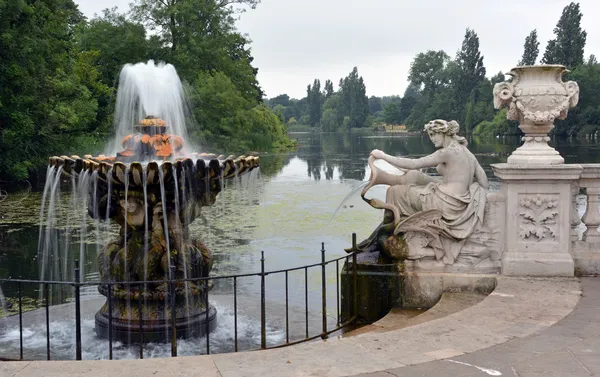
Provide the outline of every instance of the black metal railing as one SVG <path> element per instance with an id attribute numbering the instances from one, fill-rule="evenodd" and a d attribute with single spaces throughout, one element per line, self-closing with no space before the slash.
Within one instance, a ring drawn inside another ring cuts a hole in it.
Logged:
<path id="1" fill-rule="evenodd" d="M 339 331 L 345 327 L 354 323 L 357 315 L 357 275 L 356 251 L 338 258 L 326 260 L 325 244 L 321 243 L 321 262 L 298 267 L 269 271 L 265 271 L 264 251 L 260 260 L 261 272 L 253 273 L 198 278 L 151 281 L 119 282 L 91 281 L 82 282 L 80 278 L 79 261 L 75 262 L 74 281 L 46 281 L 15 279 L 0 279 L 0 285 L 12 284 L 17 286 L 18 312 L 11 317 L 18 316 L 19 336 L 19 360 L 24 360 L 23 323 L 23 286 L 28 285 L 39 285 L 43 291 L 43 304 L 45 315 L 46 347 L 46 359 L 51 360 L 50 286 L 72 287 L 75 306 L 75 360 L 82 360 L 82 345 L 81 328 L 82 324 L 81 307 L 81 288 L 88 286 L 105 286 L 108 309 L 108 358 L 113 360 L 113 297 L 115 285 L 130 287 L 135 286 L 140 290 L 138 301 L 140 329 L 139 358 L 144 359 L 144 329 L 142 325 L 142 290 L 145 285 L 167 283 L 170 291 L 170 297 L 172 330 L 169 334 L 171 345 L 171 356 L 176 357 L 178 352 L 177 345 L 175 298 L 175 287 L 177 283 L 191 282 L 204 285 L 206 312 L 205 332 L 206 342 L 205 352 L 210 355 L 209 302 L 209 282 L 231 280 L 233 284 L 233 324 L 234 328 L 233 347 L 234 352 L 239 352 L 238 313 L 239 309 L 238 296 L 238 282 L 240 278 L 253 277 L 260 277 L 260 349 L 278 348 L 318 339 L 325 339 L 331 334 Z M 266 277 L 284 274 L 285 288 L 285 343 L 267 346 Z M 290 340 L 290 320 L 289 273 L 304 270 L 304 303 L 305 337 L 295 340 Z M 309 326 L 308 279 L 308 270 L 321 268 L 321 295 L 322 327 L 311 333 Z M 334 328 L 328 328 L 327 311 L 327 266 L 335 263 L 336 279 L 336 300 L 337 314 Z M 340 274 L 340 262 L 346 262 L 346 273 L 353 276 L 352 294 L 341 295 Z M 352 309 L 350 317 L 342 322 L 340 307 L 344 299 L 351 301 L 343 304 Z M 355 251 L 356 237 L 353 233 L 353 246 Z"/>

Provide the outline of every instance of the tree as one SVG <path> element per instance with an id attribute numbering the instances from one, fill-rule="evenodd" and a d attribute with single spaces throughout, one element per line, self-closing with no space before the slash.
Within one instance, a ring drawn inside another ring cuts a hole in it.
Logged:
<path id="1" fill-rule="evenodd" d="M 99 74 L 92 54 L 78 52 L 74 45 L 73 31 L 84 19 L 73 0 L 44 0 L 12 1 L 0 0 L 0 84 L 0 179 L 17 180 L 26 179 L 45 165 L 47 157 L 55 154 L 80 153 L 79 147 L 86 141 L 95 139 L 97 125 L 96 118 L 98 103 L 93 94 L 106 92 L 108 88 L 97 81 Z"/>
<path id="2" fill-rule="evenodd" d="M 345 126 L 355 128 L 364 127 L 369 113 L 369 106 L 368 99 L 366 95 L 366 87 L 363 78 L 358 75 L 357 67 L 354 67 L 351 73 L 346 77 L 340 80 L 340 87 L 339 91 L 341 98 L 341 106 L 340 110 L 344 117 L 348 117 L 347 121 L 345 121 Z"/>
<path id="3" fill-rule="evenodd" d="M 401 111 L 400 103 L 395 103 L 393 102 L 386 105 L 383 110 L 384 114 L 384 121 L 388 124 L 397 125 L 402 123 L 403 117 Z"/>
<path id="4" fill-rule="evenodd" d="M 455 60 L 457 65 L 457 74 L 456 83 L 454 87 L 459 119 L 464 124 L 466 120 L 467 112 L 467 104 L 470 102 L 477 102 L 479 93 L 476 90 L 479 84 L 485 77 L 486 71 L 483 62 L 483 57 L 479 50 L 479 39 L 475 31 L 467 28 L 461 49 L 458 52 Z M 465 126 L 466 134 L 470 133 L 471 129 Z"/>
<path id="5" fill-rule="evenodd" d="M 272 107 L 276 107 L 274 106 L 280 105 L 284 107 L 288 107 L 290 104 L 290 99 L 289 95 L 285 94 L 281 94 L 269 100 L 269 105 Z"/>
<path id="6" fill-rule="evenodd" d="M 409 72 L 408 80 L 413 86 L 422 88 L 424 92 L 431 94 L 435 93 L 436 90 L 447 83 L 447 77 L 443 76 L 443 71 L 450 58 L 443 50 L 437 51 L 430 50 L 424 53 L 419 53 L 412 61 Z"/>
<path id="7" fill-rule="evenodd" d="M 93 96 L 98 102 L 98 114 L 96 118 L 97 126 L 108 132 L 114 110 L 113 102 L 120 71 L 124 64 L 150 60 L 160 48 L 158 39 L 154 37 L 147 39 L 143 25 L 126 19 L 125 15 L 118 13 L 116 8 L 104 10 L 102 16 L 93 18 L 90 22 L 80 22 L 75 29 L 75 46 L 81 53 L 93 58 L 93 64 L 100 71 L 99 81 L 112 89 L 108 91 L 95 91 Z"/>
<path id="8" fill-rule="evenodd" d="M 496 83 L 500 83 L 505 81 L 505 75 L 504 73 L 500 71 L 490 79 L 492 86 L 496 84 Z"/>
<path id="9" fill-rule="evenodd" d="M 189 134 L 198 141 L 204 141 L 214 147 L 227 152 L 239 152 L 258 149 L 284 148 L 290 145 L 291 141 L 287 138 L 285 126 L 279 117 L 263 104 L 256 104 L 250 99 L 245 98 L 228 76 L 220 72 L 199 72 L 191 99 L 195 118 L 200 125 L 211 125 L 211 127 L 194 127 Z"/>
<path id="10" fill-rule="evenodd" d="M 171 50 L 175 52 L 181 45 L 186 43 L 187 33 L 196 32 L 218 31 L 222 26 L 223 17 L 220 15 L 226 15 L 228 19 L 237 10 L 245 10 L 244 5 L 254 9 L 260 2 L 260 0 L 221 0 L 193 2 L 188 0 L 134 0 L 132 11 L 133 17 L 143 22 L 151 30 L 159 33 L 170 46 Z M 182 12 L 186 10 L 192 11 L 190 15 L 201 21 L 205 29 L 201 30 L 196 29 L 191 25 L 186 23 L 187 20 Z"/>
<path id="11" fill-rule="evenodd" d="M 327 99 L 325 101 L 323 105 L 323 113 L 321 121 L 321 129 L 324 131 L 334 131 L 340 128 L 343 124 L 344 116 L 341 102 L 341 98 L 339 93 L 334 93 Z"/>
<path id="12" fill-rule="evenodd" d="M 402 122 L 406 122 L 408 126 L 411 126 L 407 120 L 407 119 L 412 112 L 414 108 L 419 100 L 421 96 L 418 89 L 415 86 L 409 85 L 405 90 L 403 97 L 399 106 L 399 113 L 403 116 Z M 421 126 L 421 127 L 425 124 L 413 124 L 414 128 Z"/>
<path id="13" fill-rule="evenodd" d="M 171 62 L 177 67 L 179 75 L 185 80 L 192 82 L 196 77 L 198 70 L 218 71 L 227 75 L 245 98 L 251 99 L 256 103 L 261 103 L 263 95 L 256 78 L 257 70 L 251 64 L 253 60 L 248 47 L 249 40 L 236 30 L 234 16 L 236 9 L 247 7 L 253 8 L 260 2 L 256 0 L 136 0 L 132 5 L 131 13 L 134 20 L 141 22 L 159 39 L 164 48 L 157 54 L 159 58 Z"/>
<path id="14" fill-rule="evenodd" d="M 582 30 L 580 25 L 582 14 L 578 3 L 571 3 L 564 8 L 561 16 L 554 30 L 555 38 L 549 41 L 542 60 L 543 64 L 562 64 L 570 68 L 574 68 L 584 63 L 584 51 L 587 35 L 586 31 Z"/>
<path id="15" fill-rule="evenodd" d="M 310 124 L 312 126 L 318 126 L 321 119 L 322 112 L 323 96 L 321 92 L 321 87 L 320 80 L 315 79 L 312 86 L 308 84 L 307 91 L 307 97 L 309 110 Z"/>
<path id="16" fill-rule="evenodd" d="M 380 97 L 371 96 L 368 100 L 369 102 L 369 108 L 370 114 L 374 114 L 382 110 L 382 101 Z"/>
<path id="17" fill-rule="evenodd" d="M 288 120 L 287 125 L 289 127 L 291 127 L 297 125 L 298 122 L 297 122 L 296 118 L 292 117 Z"/>
<path id="18" fill-rule="evenodd" d="M 464 77 L 476 82 L 485 77 L 486 70 L 483 64 L 483 60 L 484 58 L 479 50 L 479 39 L 475 31 L 467 28 L 461 49 L 457 53 L 456 61 L 460 70 Z"/>
<path id="19" fill-rule="evenodd" d="M 324 96 L 326 100 L 334 94 L 334 90 L 332 81 L 331 80 L 327 80 L 325 81 L 324 90 Z"/>
<path id="20" fill-rule="evenodd" d="M 480 136 L 488 137 L 492 137 L 501 134 L 512 134 L 516 132 L 516 127 L 512 126 L 511 122 L 507 118 L 507 109 L 502 109 L 497 112 L 493 119 L 484 121 L 478 124 L 474 129 L 473 133 Z"/>
<path id="21" fill-rule="evenodd" d="M 286 121 L 284 113 L 285 109 L 285 107 L 281 105 L 276 105 L 272 110 L 275 115 L 280 119 L 282 123 L 285 123 Z"/>
<path id="22" fill-rule="evenodd" d="M 75 34 L 77 48 L 81 51 L 95 51 L 99 54 L 97 60 L 102 76 L 102 80 L 108 85 L 112 86 L 116 84 L 118 74 L 123 66 L 128 63 L 135 63 L 151 59 L 159 48 L 158 42 L 155 37 L 152 41 L 146 38 L 146 32 L 142 24 L 136 23 L 126 19 L 125 15 L 118 13 L 116 7 L 112 9 L 105 9 L 102 16 L 94 18 L 88 22 L 79 24 Z"/>
<path id="23" fill-rule="evenodd" d="M 535 29 L 526 37 L 524 45 L 524 51 L 521 59 L 518 64 L 518 65 L 522 66 L 527 65 L 535 65 L 539 52 L 539 44 L 537 37 L 537 32 Z"/>

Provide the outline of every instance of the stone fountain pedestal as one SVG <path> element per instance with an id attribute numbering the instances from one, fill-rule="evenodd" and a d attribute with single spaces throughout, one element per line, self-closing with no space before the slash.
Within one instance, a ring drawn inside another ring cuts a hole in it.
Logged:
<path id="1" fill-rule="evenodd" d="M 171 341 L 173 332 L 173 324 L 170 318 L 164 318 L 161 320 L 138 320 L 132 321 L 117 317 L 112 320 L 112 339 L 126 344 L 145 343 L 154 342 L 158 343 Z M 217 325 L 217 312 L 214 306 L 210 305 L 208 310 L 197 312 L 195 315 L 185 316 L 178 315 L 175 324 L 176 338 L 180 338 L 185 339 L 195 337 L 201 337 L 213 331 Z M 95 316 L 95 331 L 97 336 L 105 339 L 109 339 L 109 318 L 107 312 L 104 307 Z M 171 311 L 156 307 L 156 310 L 165 310 L 168 317 Z M 155 302 L 154 306 L 158 306 Z"/>

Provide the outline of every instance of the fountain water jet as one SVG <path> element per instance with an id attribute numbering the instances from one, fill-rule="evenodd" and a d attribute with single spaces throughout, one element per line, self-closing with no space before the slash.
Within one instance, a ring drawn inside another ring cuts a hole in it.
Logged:
<path id="1" fill-rule="evenodd" d="M 126 65 L 121 74 L 116 115 L 117 138 L 122 138 L 122 150 L 111 156 L 57 156 L 49 158 L 47 185 L 53 185 L 43 192 L 50 197 L 47 213 L 49 225 L 56 223 L 56 215 L 52 209 L 61 173 L 77 179 L 78 201 L 84 209 L 81 228 L 80 265 L 82 271 L 85 264 L 86 215 L 98 221 L 114 222 L 120 226 L 119 236 L 103 245 L 98 255 L 99 276 L 102 284 L 97 288 L 102 295 L 110 297 L 95 316 L 95 329 L 98 336 L 107 338 L 111 322 L 113 339 L 126 343 L 166 341 L 175 331 L 178 338 L 201 336 L 216 327 L 216 309 L 206 304 L 207 286 L 202 278 L 208 277 L 212 267 L 212 253 L 201 240 L 192 238 L 188 227 L 200 213 L 202 207 L 214 204 L 225 180 L 240 177 L 259 167 L 259 157 L 227 157 L 206 153 L 191 153 L 184 148 L 185 124 L 185 104 L 181 83 L 173 66 L 162 64 L 156 65 L 151 61 L 146 64 Z M 47 239 L 40 239 L 41 268 L 46 269 L 50 257 L 56 258 L 60 252 Z M 100 234 L 100 227 L 95 227 L 96 235 Z M 140 313 L 139 301 L 143 302 Z"/>

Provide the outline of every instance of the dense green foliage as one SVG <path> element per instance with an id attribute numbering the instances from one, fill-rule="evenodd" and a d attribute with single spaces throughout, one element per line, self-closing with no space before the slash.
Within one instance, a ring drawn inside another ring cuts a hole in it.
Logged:
<path id="1" fill-rule="evenodd" d="M 407 77 L 409 84 L 402 96 L 377 97 L 371 95 L 367 100 L 364 81 L 354 72 L 341 81 L 339 91 L 328 95 L 323 92 L 320 98 L 327 98 L 323 103 L 320 118 L 315 112 L 319 108 L 307 106 L 317 95 L 313 84 L 309 98 L 295 100 L 284 94 L 266 101 L 269 107 L 278 108 L 285 122 L 290 123 L 315 127 L 325 131 L 373 126 L 405 124 L 409 130 L 420 131 L 428 121 L 438 118 L 458 120 L 463 133 L 491 136 L 502 134 L 520 134 L 516 122 L 506 120 L 506 110 L 497 111 L 493 107 L 493 86 L 506 78 L 501 72 L 486 78 L 486 70 L 478 36 L 474 30 L 467 29 L 461 46 L 454 58 L 444 51 L 431 50 L 417 54 L 412 61 Z M 565 7 L 554 31 L 556 37 L 548 43 L 542 62 L 550 64 L 564 64 L 572 71 L 565 79 L 578 81 L 580 88 L 580 101 L 578 106 L 570 111 L 567 120 L 556 122 L 555 135 L 585 135 L 600 131 L 600 65 L 593 54 L 586 63 L 582 60 L 586 36 L 580 25 L 582 15 L 578 4 L 572 3 Z M 535 65 L 538 58 L 539 50 L 537 31 L 533 30 L 526 38 L 519 65 Z M 353 99 L 342 98 L 344 91 L 343 83 L 347 80 L 354 82 Z"/>
<path id="2" fill-rule="evenodd" d="M 0 0 L 0 90 L 0 176 L 15 179 L 27 179 L 30 170 L 42 165 L 49 155 L 78 152 L 74 146 L 93 136 L 99 125 L 97 118 L 98 110 L 98 96 L 106 96 L 110 89 L 99 81 L 100 74 L 95 63 L 95 53 L 78 51 L 74 45 L 74 27 L 83 21 L 83 17 L 72 0 Z"/>
<path id="3" fill-rule="evenodd" d="M 195 118 L 199 124 L 211 124 L 210 128 L 206 127 L 189 130 L 193 140 L 209 140 L 227 151 L 243 150 L 247 151 L 257 149 L 262 150 L 274 148 L 288 148 L 287 130 L 275 113 L 261 103 L 257 103 L 250 98 L 245 98 L 232 80 L 222 72 L 214 72 L 200 71 L 195 81 L 196 88 L 191 97 Z"/>
<path id="4" fill-rule="evenodd" d="M 192 95 L 190 99 L 195 119 L 189 132 L 195 143 L 230 152 L 289 148 L 292 143 L 287 136 L 282 114 L 278 115 L 262 104 L 263 93 L 256 79 L 257 69 L 253 67 L 248 40 L 235 29 L 235 15 L 241 9 L 254 8 L 260 0 L 135 0 L 128 14 L 121 14 L 112 9 L 91 20 L 86 20 L 72 0 L 0 0 L 0 180 L 18 180 L 30 178 L 44 166 L 47 158 L 52 155 L 97 153 L 112 131 L 112 117 L 119 72 L 123 65 L 152 59 L 173 64 Z"/>

